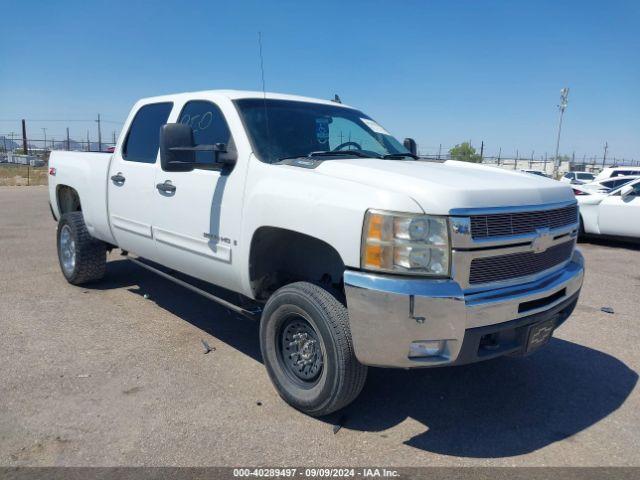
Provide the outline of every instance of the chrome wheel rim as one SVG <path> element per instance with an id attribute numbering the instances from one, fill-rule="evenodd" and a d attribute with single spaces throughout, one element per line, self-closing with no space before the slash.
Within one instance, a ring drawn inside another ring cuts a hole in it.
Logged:
<path id="1" fill-rule="evenodd" d="M 68 275 L 72 274 L 75 268 L 76 260 L 76 248 L 70 227 L 68 225 L 64 225 L 61 230 L 59 244 L 59 252 L 61 264 L 64 271 Z"/>

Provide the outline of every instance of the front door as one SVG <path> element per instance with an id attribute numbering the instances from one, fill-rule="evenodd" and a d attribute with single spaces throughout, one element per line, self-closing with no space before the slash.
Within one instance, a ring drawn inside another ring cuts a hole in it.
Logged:
<path id="1" fill-rule="evenodd" d="M 622 197 L 619 192 L 608 196 L 600 203 L 598 213 L 598 221 L 600 233 L 606 235 L 613 235 L 640 238 L 640 182 L 633 184 L 634 190 L 630 195 Z"/>
<path id="2" fill-rule="evenodd" d="M 153 210 L 152 203 L 156 191 L 154 182 L 158 160 L 160 126 L 166 123 L 172 108 L 172 103 L 167 102 L 143 105 L 136 113 L 123 144 L 114 155 L 108 175 L 108 199 L 110 223 L 119 247 L 140 256 L 152 259 L 155 258 L 155 247 L 152 235 Z"/>
<path id="3" fill-rule="evenodd" d="M 240 235 L 240 219 L 242 200 L 242 180 L 235 170 L 223 173 L 214 162 L 213 152 L 197 152 L 196 156 L 197 168 L 189 172 L 166 172 L 159 168 L 156 173 L 154 199 L 154 216 L 153 231 L 160 263 L 173 269 L 229 289 L 238 290 L 239 277 L 232 269 L 234 258 L 233 254 Z M 231 134 L 223 114 L 216 104 L 204 100 L 195 100 L 186 103 L 177 118 L 180 123 L 188 124 L 193 128 L 195 144 L 208 144 L 223 143 L 229 145 L 232 141 Z"/>

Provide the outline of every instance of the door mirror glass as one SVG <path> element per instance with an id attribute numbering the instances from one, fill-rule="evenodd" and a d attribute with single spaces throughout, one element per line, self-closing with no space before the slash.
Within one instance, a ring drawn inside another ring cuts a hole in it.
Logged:
<path id="1" fill-rule="evenodd" d="M 403 142 L 404 147 L 411 153 L 414 155 L 417 155 L 417 144 L 415 140 L 411 138 L 405 138 Z"/>

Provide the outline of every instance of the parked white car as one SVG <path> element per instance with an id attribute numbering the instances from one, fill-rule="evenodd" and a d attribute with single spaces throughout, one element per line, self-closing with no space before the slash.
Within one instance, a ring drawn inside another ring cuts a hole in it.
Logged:
<path id="1" fill-rule="evenodd" d="M 593 173 L 585 172 L 567 172 L 561 177 L 560 181 L 564 183 L 577 184 L 582 184 L 591 182 L 595 180 L 595 176 Z"/>
<path id="2" fill-rule="evenodd" d="M 592 193 L 607 193 L 623 186 L 639 178 L 639 176 L 623 176 L 619 177 L 615 177 L 596 181 L 580 185 L 572 185 L 585 192 Z"/>
<path id="3" fill-rule="evenodd" d="M 57 241 L 59 262 L 65 279 L 75 285 L 101 280 L 106 271 L 106 251 L 118 248 L 134 263 L 237 312 L 259 320 L 262 359 L 275 388 L 288 403 L 311 415 L 325 415 L 355 400 L 364 385 L 368 366 L 415 368 L 465 364 L 502 356 L 527 354 L 545 345 L 555 330 L 574 310 L 583 281 L 584 259 L 575 246 L 579 227 L 577 202 L 568 185 L 531 175 L 457 161 L 437 163 L 418 160 L 412 140 L 402 143 L 362 111 L 331 101 L 263 92 L 205 91 L 142 99 L 131 109 L 113 154 L 53 151 L 50 158 L 49 197 L 53 215 L 58 220 Z"/>
<path id="4" fill-rule="evenodd" d="M 640 176 L 640 166 L 636 167 L 632 166 L 625 166 L 623 167 L 608 167 L 603 169 L 597 176 L 594 180 L 601 180 L 621 176 Z"/>
<path id="5" fill-rule="evenodd" d="M 640 239 L 640 178 L 609 193 L 597 193 L 576 195 L 579 205 L 581 222 L 580 227 L 581 234 L 588 235 L 598 235 L 636 240 Z"/>

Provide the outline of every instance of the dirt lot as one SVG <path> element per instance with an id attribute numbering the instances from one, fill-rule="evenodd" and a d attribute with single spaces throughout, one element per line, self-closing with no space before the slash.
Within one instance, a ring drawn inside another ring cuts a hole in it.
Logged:
<path id="1" fill-rule="evenodd" d="M 33 167 L 22 165 L 18 165 L 0 164 L 0 186 L 22 186 L 47 185 L 47 179 L 48 167 Z"/>
<path id="2" fill-rule="evenodd" d="M 640 395 L 636 386 L 640 367 L 640 250 L 626 246 L 583 243 L 588 269 L 582 296 L 576 311 L 546 348 L 528 358 L 509 358 L 458 368 L 411 371 L 372 369 L 361 397 L 340 416 L 320 420 L 305 416 L 284 404 L 272 388 L 262 365 L 257 340 L 257 325 L 112 254 L 106 280 L 87 289 L 67 285 L 59 271 L 54 244 L 55 225 L 49 212 L 45 187 L 0 187 L 0 465 L 297 465 L 378 465 L 399 466 L 422 465 L 640 465 Z M 203 355 L 202 338 L 217 350 Z M 341 420 L 344 428 L 333 434 L 333 423 Z M 614 307 L 614 315 L 600 312 L 602 306 Z"/>

